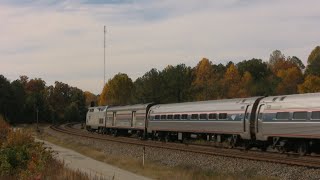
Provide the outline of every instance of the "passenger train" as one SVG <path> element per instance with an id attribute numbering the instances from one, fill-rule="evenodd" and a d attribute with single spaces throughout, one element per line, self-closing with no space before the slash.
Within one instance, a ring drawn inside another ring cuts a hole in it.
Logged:
<path id="1" fill-rule="evenodd" d="M 258 97 L 218 100 L 179 103 L 165 104 L 154 104 L 152 103 L 110 107 L 108 106 L 90 107 L 87 114 L 86 121 L 86 127 L 88 131 L 95 131 L 102 133 L 111 134 L 115 136 L 120 135 L 134 135 L 141 138 L 152 139 L 158 139 L 166 141 L 183 141 L 193 139 L 200 139 L 210 142 L 227 144 L 231 147 L 240 146 L 247 148 L 255 147 L 265 150 L 270 147 L 276 149 L 281 152 L 295 151 L 302 155 L 315 150 L 320 143 L 320 93 L 287 95 L 264 97 Z"/>

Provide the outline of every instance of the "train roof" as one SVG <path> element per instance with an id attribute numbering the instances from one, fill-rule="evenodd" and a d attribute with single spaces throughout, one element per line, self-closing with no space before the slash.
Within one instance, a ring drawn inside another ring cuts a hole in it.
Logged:
<path id="1" fill-rule="evenodd" d="M 213 100 L 207 101 L 187 102 L 183 103 L 163 104 L 159 104 L 151 107 L 151 111 L 152 113 L 171 112 L 188 112 L 201 111 L 206 112 L 204 111 L 225 110 L 237 110 L 241 109 L 242 106 L 248 104 L 253 104 L 257 99 L 262 97 L 251 97 L 249 98 L 241 98 L 233 99 Z"/>
<path id="2" fill-rule="evenodd" d="M 153 103 L 148 103 L 144 104 L 140 104 L 130 105 L 120 106 L 116 106 L 108 108 L 108 111 L 119 111 L 134 110 L 138 110 L 147 109 L 148 106 L 152 104 Z"/>
<path id="3" fill-rule="evenodd" d="M 320 93 L 308 93 L 306 94 L 297 94 L 287 95 L 271 96 L 263 98 L 260 103 L 275 103 L 280 102 L 278 103 L 285 102 L 297 102 L 301 101 L 306 102 L 311 102 L 316 101 L 320 103 Z"/>
<path id="4" fill-rule="evenodd" d="M 91 107 L 87 108 L 89 109 L 89 111 L 93 109 L 95 113 L 96 112 L 106 111 L 108 107 L 109 106 L 94 106 L 96 107 Z"/>

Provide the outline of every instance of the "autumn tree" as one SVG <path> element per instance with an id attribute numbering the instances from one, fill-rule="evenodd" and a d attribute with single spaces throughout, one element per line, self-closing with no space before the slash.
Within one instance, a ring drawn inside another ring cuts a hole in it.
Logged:
<path id="1" fill-rule="evenodd" d="M 292 68 L 281 70 L 278 71 L 277 75 L 281 80 L 276 89 L 276 94 L 280 95 L 289 94 L 294 94 L 298 92 L 298 88 L 297 85 L 303 82 L 303 76 L 301 70 L 296 67 L 292 67 Z"/>
<path id="2" fill-rule="evenodd" d="M 241 78 L 240 87 L 239 94 L 238 92 L 238 97 L 248 97 L 252 96 L 252 89 L 254 82 L 250 72 L 246 71 Z"/>
<path id="3" fill-rule="evenodd" d="M 196 100 L 206 100 L 213 99 L 218 96 L 216 95 L 218 94 L 214 94 L 214 84 L 216 79 L 214 75 L 214 71 L 213 67 L 212 62 L 207 59 L 208 58 L 202 58 L 204 59 L 200 60 L 196 67 L 194 69 L 194 78 L 192 84 L 193 89 L 194 91 L 194 95 Z"/>
<path id="4" fill-rule="evenodd" d="M 240 96 L 239 93 L 239 91 L 241 87 L 240 80 L 241 82 L 241 77 L 237 69 L 234 64 L 231 64 L 227 70 L 224 76 L 223 83 L 224 84 L 224 88 L 223 89 L 225 93 L 224 97 L 227 98 L 235 98 Z"/>
<path id="5" fill-rule="evenodd" d="M 320 78 L 319 76 L 309 75 L 305 78 L 305 81 L 301 84 L 298 86 L 298 92 L 301 93 L 311 93 L 320 92 Z"/>
<path id="6" fill-rule="evenodd" d="M 104 97 L 104 92 L 101 93 L 101 98 L 105 98 L 108 105 L 123 105 L 130 104 L 132 97 L 133 88 L 134 88 L 132 80 L 128 76 L 127 74 L 119 73 L 112 78 L 113 79 L 108 80 L 107 84 L 105 87 L 107 86 L 105 93 L 106 94 Z"/>
<path id="7" fill-rule="evenodd" d="M 98 105 L 101 106 L 106 106 L 107 104 L 107 94 L 109 89 L 108 84 L 109 83 L 106 83 L 100 95 Z"/>
<path id="8" fill-rule="evenodd" d="M 84 93 L 85 99 L 85 103 L 87 107 L 91 106 L 92 105 L 98 105 L 98 101 L 97 96 L 92 93 L 88 91 L 85 91 Z"/>

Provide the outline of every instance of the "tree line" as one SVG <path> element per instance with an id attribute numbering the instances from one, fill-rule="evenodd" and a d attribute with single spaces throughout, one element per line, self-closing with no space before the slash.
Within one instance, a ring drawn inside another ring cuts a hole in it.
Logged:
<path id="1" fill-rule="evenodd" d="M 311 52 L 307 61 L 306 67 L 299 58 L 295 56 L 285 56 L 281 51 L 276 50 L 271 53 L 268 61 L 254 58 L 236 63 L 230 61 L 226 65 L 220 64 L 215 64 L 207 58 L 201 59 L 195 67 L 190 67 L 183 64 L 179 64 L 174 66 L 169 65 L 161 71 L 154 68 L 147 72 L 142 76 L 133 81 L 127 74 L 121 73 L 117 74 L 105 84 L 101 94 L 97 96 L 90 92 L 85 92 L 62 82 L 56 81 L 53 85 L 47 86 L 45 81 L 40 78 L 29 79 L 27 76 L 20 76 L 20 78 L 11 82 L 2 75 L 0 75 L 0 114 L 8 121 L 12 123 L 26 123 L 35 122 L 38 113 L 39 122 L 51 122 L 84 121 L 88 106 L 101 105 L 123 105 L 152 102 L 157 103 L 169 103 L 234 98 L 239 98 L 257 96 L 264 96 L 303 93 L 320 92 L 320 46 L 316 46 Z"/>
<path id="2" fill-rule="evenodd" d="M 72 87 L 67 84 L 56 81 L 52 86 L 46 86 L 46 82 L 40 78 L 29 79 L 27 76 L 20 76 L 20 78 L 11 82 L 2 75 L 0 75 L 0 113 L 5 119 L 11 123 L 28 123 L 35 122 L 37 115 L 40 122 L 49 122 L 84 121 L 86 114 L 88 104 L 86 104 L 86 93 L 76 87 Z"/>
<path id="3" fill-rule="evenodd" d="M 121 105 L 152 102 L 159 103 L 169 103 L 220 99 L 231 98 L 240 98 L 256 96 L 265 96 L 304 93 L 320 92 L 320 46 L 316 46 L 311 52 L 307 61 L 307 67 L 297 56 L 285 56 L 280 50 L 276 50 L 271 53 L 268 61 L 254 58 L 236 63 L 230 62 L 225 65 L 221 64 L 215 64 L 207 58 L 202 58 L 195 67 L 190 67 L 183 64 L 179 64 L 175 66 L 170 65 L 161 71 L 154 68 L 147 72 L 142 76 L 133 81 L 127 74 L 121 73 L 116 75 L 106 83 L 98 100 L 98 105 Z"/>

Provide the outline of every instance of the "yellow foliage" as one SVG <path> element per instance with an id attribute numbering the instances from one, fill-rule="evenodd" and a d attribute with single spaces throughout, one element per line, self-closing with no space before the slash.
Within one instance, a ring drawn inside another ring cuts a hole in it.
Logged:
<path id="1" fill-rule="evenodd" d="M 108 83 L 106 83 L 101 94 L 99 98 L 99 104 L 98 102 L 99 106 L 103 106 L 107 105 L 107 95 L 109 88 L 108 87 Z"/>
<path id="2" fill-rule="evenodd" d="M 309 93 L 320 92 L 320 77 L 312 75 L 310 75 L 306 77 L 304 82 L 302 84 L 298 85 L 298 89 L 299 93 Z"/>
<path id="3" fill-rule="evenodd" d="M 231 64 L 227 70 L 224 76 L 224 82 L 223 80 L 224 86 L 224 88 L 226 92 L 226 97 L 229 98 L 233 98 L 241 96 L 239 94 L 239 92 L 241 87 L 240 85 L 241 81 L 240 83 L 241 78 L 237 69 L 234 65 L 235 64 Z"/>

